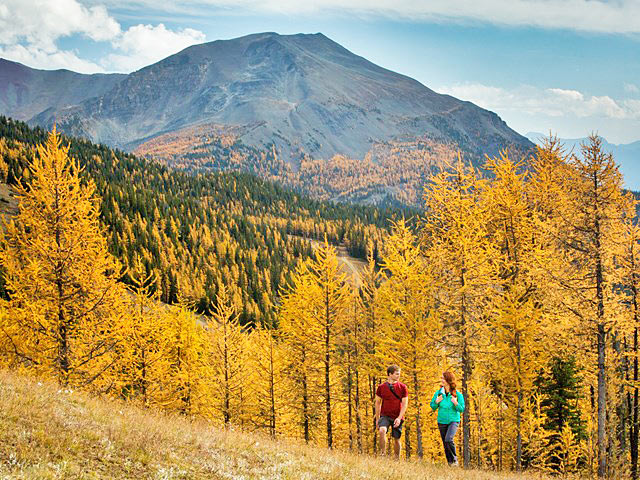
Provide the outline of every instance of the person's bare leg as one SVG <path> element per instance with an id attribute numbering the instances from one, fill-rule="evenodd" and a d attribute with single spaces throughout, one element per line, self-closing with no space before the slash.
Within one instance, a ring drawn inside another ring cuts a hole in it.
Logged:
<path id="1" fill-rule="evenodd" d="M 396 459 L 399 459 L 401 448 L 401 442 L 399 438 L 394 438 L 394 451 Z"/>
<path id="2" fill-rule="evenodd" d="M 382 455 L 386 454 L 386 442 L 387 428 L 385 427 L 380 427 L 378 432 L 379 434 L 379 451 L 380 455 Z"/>

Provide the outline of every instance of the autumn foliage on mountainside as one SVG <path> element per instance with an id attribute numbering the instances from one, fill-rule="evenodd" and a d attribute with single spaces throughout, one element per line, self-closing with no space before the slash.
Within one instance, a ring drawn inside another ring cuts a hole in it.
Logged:
<path id="1" fill-rule="evenodd" d="M 638 270 L 634 199 L 622 189 L 622 180 L 612 157 L 602 151 L 599 137 L 592 137 L 583 150 L 583 160 L 566 154 L 553 138 L 531 158 L 514 158 L 507 152 L 486 161 L 487 178 L 460 158 L 426 184 L 423 201 L 425 208 L 416 225 L 399 218 L 381 244 L 379 267 L 371 256 L 360 287 L 350 285 L 337 265 L 336 250 L 328 241 L 297 265 L 288 282 L 279 289 L 275 321 L 243 324 L 230 292 L 233 286 L 221 278 L 204 316 L 197 317 L 184 306 L 159 307 L 149 285 L 154 282 L 138 257 L 130 270 L 129 294 L 112 294 L 126 286 L 118 282 L 95 211 L 98 200 L 93 185 L 79 182 L 78 169 L 54 133 L 29 168 L 29 185 L 20 191 L 20 212 L 6 230 L 0 252 L 7 292 L 0 318 L 0 359 L 5 366 L 159 408 L 205 418 L 220 425 L 303 439 L 310 443 L 370 453 L 376 449 L 372 404 L 376 385 L 384 378 L 384 365 L 399 363 L 411 395 L 404 439 L 404 455 L 442 462 L 443 455 L 435 419 L 428 406 L 442 370 L 456 370 L 467 404 L 460 443 L 465 466 L 503 470 L 508 469 L 637 477 L 638 416 Z M 96 258 L 96 269 L 87 269 L 88 258 Z M 61 191 L 66 201 L 55 203 Z M 78 213 L 69 214 L 75 201 Z"/>
<path id="2" fill-rule="evenodd" d="M 350 201 L 381 204 L 390 203 L 416 206 L 420 204 L 423 186 L 427 179 L 453 161 L 458 150 L 450 144 L 427 137 L 417 139 L 374 144 L 364 159 L 354 159 L 338 154 L 329 159 L 313 159 L 302 151 L 297 161 L 289 164 L 281 159 L 274 147 L 260 149 L 243 144 L 240 137 L 251 127 L 226 127 L 218 125 L 204 124 L 159 136 L 138 146 L 134 152 L 180 169 L 202 171 L 228 169 L 252 172 L 263 178 L 277 182 L 323 200 Z"/>

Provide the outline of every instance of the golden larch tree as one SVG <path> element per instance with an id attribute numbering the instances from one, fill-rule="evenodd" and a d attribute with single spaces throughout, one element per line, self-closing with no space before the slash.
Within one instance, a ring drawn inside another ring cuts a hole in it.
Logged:
<path id="1" fill-rule="evenodd" d="M 286 384 L 283 380 L 284 370 L 284 356 L 283 347 L 276 337 L 278 333 L 274 328 L 262 326 L 251 331 L 246 343 L 248 348 L 247 357 L 249 363 L 248 374 L 248 384 L 251 389 L 252 424 L 257 428 L 267 430 L 271 437 L 275 438 L 278 432 L 278 425 L 281 420 L 283 405 L 283 400 L 287 392 L 283 390 Z"/>
<path id="2" fill-rule="evenodd" d="M 310 298 L 315 304 L 312 310 L 311 320 L 318 327 L 313 330 L 319 334 L 312 340 L 314 344 L 321 353 L 321 361 L 324 368 L 324 395 L 327 444 L 329 448 L 333 448 L 333 425 L 332 418 L 333 406 L 332 402 L 333 370 L 336 353 L 336 346 L 338 338 L 343 334 L 345 317 L 348 308 L 349 288 L 346 283 L 346 276 L 340 269 L 335 247 L 331 246 L 326 240 L 315 252 L 317 258 L 307 264 L 308 274 L 320 296 Z"/>
<path id="3" fill-rule="evenodd" d="M 166 387 L 164 406 L 169 409 L 190 416 L 199 415 L 209 418 L 214 418 L 215 411 L 211 404 L 213 396 L 211 388 L 217 388 L 216 382 L 210 360 L 212 348 L 208 333 L 203 327 L 199 318 L 183 305 L 169 309 L 167 322 L 170 341 L 169 361 L 170 365 L 169 374 L 164 382 Z"/>
<path id="4" fill-rule="evenodd" d="M 247 372 L 248 337 L 246 333 L 246 328 L 240 325 L 234 305 L 229 297 L 225 286 L 221 284 L 213 309 L 211 319 L 208 326 L 210 335 L 211 349 L 211 356 L 209 360 L 213 376 L 213 392 L 215 396 L 214 408 L 221 416 L 226 427 L 233 421 L 237 424 L 242 424 L 245 419 L 249 398 L 249 391 L 247 383 Z"/>
<path id="5" fill-rule="evenodd" d="M 461 384 L 467 407 L 462 418 L 464 467 L 468 467 L 470 462 L 470 416 L 472 393 L 468 390 L 473 370 L 473 358 L 481 340 L 479 326 L 484 320 L 487 309 L 487 290 L 491 283 L 490 250 L 491 245 L 487 237 L 486 220 L 486 207 L 481 200 L 481 194 L 486 184 L 478 172 L 459 156 L 456 163 L 434 177 L 424 191 L 425 213 L 422 225 L 422 243 L 427 260 L 433 273 L 437 313 L 448 333 L 446 337 L 447 348 L 462 371 Z"/>
<path id="6" fill-rule="evenodd" d="M 166 307 L 159 302 L 159 292 L 154 290 L 155 278 L 154 273 L 148 274 L 140 258 L 136 257 L 129 274 L 131 283 L 129 287 L 130 295 L 127 304 L 129 310 L 121 332 L 120 343 L 118 348 L 119 358 L 117 363 L 118 375 L 113 379 L 121 395 L 129 399 L 139 398 L 145 406 L 161 405 L 165 402 L 166 389 L 165 380 L 170 374 L 170 354 L 172 338 L 169 334 L 171 329 L 167 322 L 169 317 Z"/>
<path id="7" fill-rule="evenodd" d="M 291 424 L 299 426 L 302 438 L 308 443 L 314 436 L 319 416 L 322 399 L 320 356 L 321 352 L 314 348 L 313 339 L 319 336 L 318 325 L 312 321 L 313 309 L 318 308 L 316 299 L 321 295 L 308 272 L 305 264 L 300 264 L 294 275 L 290 286 L 285 287 L 279 312 L 279 329 L 283 340 L 286 377 L 294 387 L 290 390 L 285 402 L 285 406 L 294 420 Z M 290 430 L 285 433 L 291 434 Z"/>
<path id="8" fill-rule="evenodd" d="M 388 362 L 400 365 L 409 388 L 411 408 L 413 419 L 411 425 L 415 430 L 416 452 L 419 457 L 423 457 L 423 427 L 425 408 L 433 392 L 428 386 L 434 386 L 440 373 L 438 361 L 441 357 L 439 341 L 442 336 L 440 325 L 435 315 L 434 298 L 429 266 L 421 253 L 416 235 L 411 231 L 403 218 L 393 225 L 391 234 L 384 243 L 383 273 L 389 278 L 380 286 L 379 293 L 384 334 L 380 336 L 381 349 L 388 357 Z"/>
<path id="9" fill-rule="evenodd" d="M 366 417 L 372 433 L 371 447 L 373 452 L 377 451 L 377 442 L 378 436 L 375 426 L 375 394 L 379 381 L 384 374 L 385 366 L 385 359 L 379 347 L 378 339 L 381 334 L 381 307 L 379 297 L 379 289 L 383 279 L 383 275 L 377 267 L 372 255 L 369 255 L 366 267 L 361 274 L 362 283 L 360 287 L 360 296 L 362 301 L 364 337 L 362 356 L 363 367 L 366 372 L 369 398 L 369 408 Z"/>
<path id="10" fill-rule="evenodd" d="M 601 139 L 593 134 L 582 147 L 581 155 L 563 155 L 552 138 L 544 148 L 539 148 L 537 157 L 532 162 L 537 183 L 541 186 L 536 203 L 546 209 L 547 219 L 542 225 L 546 234 L 554 239 L 558 262 L 549 274 L 549 280 L 557 286 L 558 303 L 574 319 L 570 327 L 577 334 L 590 335 L 595 345 L 595 368 L 590 369 L 597 377 L 597 409 L 598 475 L 604 477 L 607 469 L 606 411 L 607 407 L 606 368 L 607 338 L 618 322 L 619 291 L 616 287 L 621 280 L 621 271 L 617 266 L 617 259 L 623 254 L 625 221 L 633 215 L 629 200 L 622 190 L 622 177 L 611 154 L 603 151 Z"/>
<path id="11" fill-rule="evenodd" d="M 538 273 L 538 264 L 547 262 L 548 252 L 541 248 L 542 243 L 536 240 L 536 226 L 532 203 L 528 197 L 527 178 L 524 161 L 514 162 L 506 151 L 495 158 L 488 158 L 485 166 L 493 175 L 489 187 L 483 191 L 483 201 L 487 207 L 488 234 L 493 246 L 492 266 L 495 290 L 492 296 L 487 325 L 492 342 L 490 347 L 496 367 L 495 371 L 504 372 L 505 368 L 510 374 L 493 378 L 494 383 L 502 383 L 510 404 L 515 404 L 516 439 L 515 466 L 517 471 L 522 470 L 522 432 L 525 403 L 534 389 L 534 381 L 545 360 L 545 318 L 543 314 L 544 298 L 542 285 L 544 281 Z"/>
<path id="12" fill-rule="evenodd" d="M 45 145 L 38 146 L 36 155 L 28 167 L 30 183 L 17 186 L 19 214 L 7 223 L 0 256 L 5 272 L 6 288 L 10 297 L 7 307 L 11 322 L 3 328 L 2 334 L 11 349 L 11 354 L 30 370 L 55 376 L 61 384 L 79 386 L 90 384 L 110 369 L 116 359 L 114 352 L 122 315 L 123 290 L 117 282 L 122 267 L 108 252 L 104 229 L 100 226 L 99 213 L 100 199 L 96 196 L 93 181 L 84 179 L 80 165 L 69 157 L 69 147 L 63 145 L 54 127 Z"/>

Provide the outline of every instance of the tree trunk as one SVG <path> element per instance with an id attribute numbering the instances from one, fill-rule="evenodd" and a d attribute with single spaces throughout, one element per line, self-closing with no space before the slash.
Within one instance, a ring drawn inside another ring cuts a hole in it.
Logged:
<path id="1" fill-rule="evenodd" d="M 632 351 L 634 356 L 633 369 L 633 396 L 630 390 L 626 394 L 628 415 L 630 419 L 628 431 L 629 435 L 631 466 L 631 476 L 633 480 L 637 480 L 638 476 L 638 423 L 638 392 L 637 383 L 638 377 L 637 350 L 637 341 L 638 333 L 637 326 L 634 330 L 634 342 Z M 625 361 L 625 380 L 629 383 L 629 368 Z M 624 342 L 624 346 L 625 354 L 628 350 L 626 336 Z"/>
<path id="2" fill-rule="evenodd" d="M 478 437 L 477 442 L 478 447 L 477 450 L 477 457 L 476 464 L 478 468 L 482 468 L 482 455 L 481 455 L 483 436 L 483 432 L 482 413 L 478 402 L 474 402 L 474 411 L 476 412 Z"/>
<path id="3" fill-rule="evenodd" d="M 331 338 L 331 329 L 329 304 L 328 291 L 325 291 L 325 357 L 324 361 L 325 373 L 325 397 L 326 417 L 327 439 L 327 447 L 332 450 L 333 444 L 332 420 L 331 409 L 330 373 L 330 358 L 331 346 L 330 342 Z"/>
<path id="4" fill-rule="evenodd" d="M 359 378 L 359 370 L 356 364 L 355 377 L 355 411 L 356 431 L 356 435 L 357 449 L 359 453 L 363 453 L 362 436 L 362 422 L 360 414 L 360 407 Z"/>
<path id="5" fill-rule="evenodd" d="M 375 412 L 375 394 L 377 387 L 377 378 L 372 376 L 370 380 L 371 396 L 372 419 L 373 421 L 373 452 L 377 452 L 377 448 L 378 434 L 376 427 Z"/>
<path id="6" fill-rule="evenodd" d="M 276 416 L 275 393 L 275 373 L 274 358 L 273 341 L 273 337 L 270 331 L 269 332 L 270 363 L 270 380 L 269 384 L 270 396 L 270 434 L 272 438 L 276 438 Z"/>
<path id="7" fill-rule="evenodd" d="M 468 384 L 470 379 L 470 355 L 468 341 L 468 320 L 466 314 L 466 306 L 465 302 L 466 298 L 463 296 L 461 300 L 461 327 L 463 339 L 462 342 L 462 368 L 463 372 L 462 379 L 462 393 L 467 396 L 465 404 L 469 404 Z M 462 416 L 463 436 L 463 465 L 465 469 L 470 467 L 470 429 L 468 409 Z M 466 269 L 463 265 L 460 276 L 460 282 L 461 288 L 465 288 L 465 279 Z"/>
<path id="8" fill-rule="evenodd" d="M 405 453 L 406 459 L 410 459 L 411 455 L 411 448 L 410 433 L 410 429 L 408 425 L 405 425 Z"/>
<path id="9" fill-rule="evenodd" d="M 502 404 L 502 397 L 500 394 L 498 405 L 499 411 L 497 416 L 498 424 L 498 463 L 497 467 L 498 471 L 502 471 L 503 463 L 503 412 L 501 402 Z"/>
<path id="10" fill-rule="evenodd" d="M 306 370 L 302 376 L 302 384 L 303 394 L 302 398 L 303 404 L 303 430 L 305 442 L 308 443 L 310 439 L 310 421 L 308 385 Z M 306 368 L 306 350 L 304 346 L 302 348 L 302 362 L 303 368 Z"/>
<path id="11" fill-rule="evenodd" d="M 631 285 L 633 296 L 634 328 L 633 357 L 633 400 L 629 406 L 629 412 L 632 417 L 632 421 L 630 427 L 630 443 L 631 465 L 631 474 L 633 480 L 638 480 L 638 448 L 639 434 L 638 415 L 639 411 L 638 400 L 638 324 L 640 314 L 638 304 L 638 291 L 637 287 L 638 281 L 638 276 L 635 272 L 635 259 L 633 256 L 631 265 L 632 271 L 632 278 Z M 630 393 L 628 397 L 630 400 Z"/>
<path id="12" fill-rule="evenodd" d="M 602 235 L 599 216 L 597 212 L 594 221 L 596 262 L 595 269 L 597 309 L 597 330 L 598 366 L 598 476 L 603 479 L 606 474 L 606 403 L 607 399 L 606 388 L 606 339 L 605 318 L 604 295 L 604 268 L 602 263 L 601 248 L 601 239 Z M 596 174 L 593 178 L 595 195 L 597 203 L 598 184 Z"/>
<path id="13" fill-rule="evenodd" d="M 598 327 L 598 417 L 598 476 L 603 479 L 606 474 L 606 419 L 606 389 L 605 362 L 606 332 L 603 324 L 599 322 Z"/>
<path id="14" fill-rule="evenodd" d="M 462 389 L 463 395 L 466 395 L 465 404 L 469 405 L 469 400 L 468 385 L 470 377 L 469 361 L 470 363 L 466 334 L 463 340 L 462 363 L 463 374 L 462 377 Z M 463 450 L 464 468 L 470 468 L 470 429 L 468 409 L 463 414 L 462 418 L 463 428 Z"/>
<path id="15" fill-rule="evenodd" d="M 420 386 L 417 372 L 415 368 L 415 356 L 414 359 L 414 370 L 413 375 L 414 391 L 414 395 L 416 407 L 415 421 L 416 435 L 416 441 L 417 449 L 416 453 L 419 458 L 423 458 L 423 443 L 421 425 L 421 411 L 419 397 Z"/>
<path id="16" fill-rule="evenodd" d="M 147 379 L 147 365 L 145 356 L 146 350 L 143 348 L 141 352 L 142 362 L 142 370 L 141 387 L 141 391 L 144 405 L 148 406 Z"/>
<path id="17" fill-rule="evenodd" d="M 517 410 L 516 427 L 517 431 L 516 458 L 516 468 L 517 472 L 521 472 L 522 468 L 522 434 L 521 430 L 522 418 L 522 403 L 523 399 L 522 388 L 521 363 L 521 354 L 520 335 L 518 331 L 516 334 L 516 347 L 518 370 L 518 387 Z"/>
<path id="18" fill-rule="evenodd" d="M 69 334 L 67 322 L 70 320 L 65 317 L 63 297 L 64 299 L 63 278 L 63 272 L 64 268 L 62 260 L 60 260 L 61 254 L 61 235 L 60 218 L 57 213 L 55 224 L 55 236 L 58 260 L 55 267 L 55 275 L 58 298 L 57 312 L 58 322 L 58 331 L 56 332 L 58 336 L 58 362 L 60 383 L 68 386 L 70 365 L 69 356 Z M 59 194 L 58 183 L 56 180 L 55 190 L 54 211 L 59 213 Z M 57 181 L 58 175 L 57 166 L 55 172 Z"/>
<path id="19" fill-rule="evenodd" d="M 349 450 L 352 451 L 354 442 L 353 431 L 353 417 L 352 394 L 352 386 L 351 361 L 349 353 L 347 355 L 347 382 L 348 404 L 348 415 L 349 437 Z"/>
<path id="20" fill-rule="evenodd" d="M 627 457 L 627 440 L 626 436 L 627 430 L 626 426 L 629 419 L 629 410 L 624 399 L 625 395 L 625 382 L 618 382 L 618 390 L 620 402 L 616 407 L 616 411 L 619 419 L 619 426 L 616 433 L 620 447 L 619 454 L 623 457 Z M 628 360 L 626 356 L 627 349 L 626 346 L 626 339 L 625 335 L 622 342 L 618 339 L 617 335 L 613 335 L 613 347 L 616 355 L 622 358 L 621 364 L 619 368 L 621 378 L 628 380 Z"/>
<path id="21" fill-rule="evenodd" d="M 225 427 L 228 427 L 231 418 L 230 411 L 230 402 L 229 379 L 229 370 L 228 349 L 227 326 L 224 322 L 224 410 L 223 414 Z"/>

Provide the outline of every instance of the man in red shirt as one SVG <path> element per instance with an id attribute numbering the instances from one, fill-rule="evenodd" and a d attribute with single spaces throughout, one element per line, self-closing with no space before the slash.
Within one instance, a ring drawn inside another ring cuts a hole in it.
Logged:
<path id="1" fill-rule="evenodd" d="M 378 431 L 380 450 L 381 455 L 386 452 L 386 436 L 389 428 L 391 427 L 394 444 L 394 450 L 396 458 L 399 458 L 401 446 L 400 439 L 402 431 L 402 425 L 408 404 L 408 391 L 407 386 L 399 381 L 400 375 L 400 368 L 396 365 L 390 365 L 387 369 L 388 378 L 386 382 L 378 386 L 375 399 L 376 427 Z"/>

